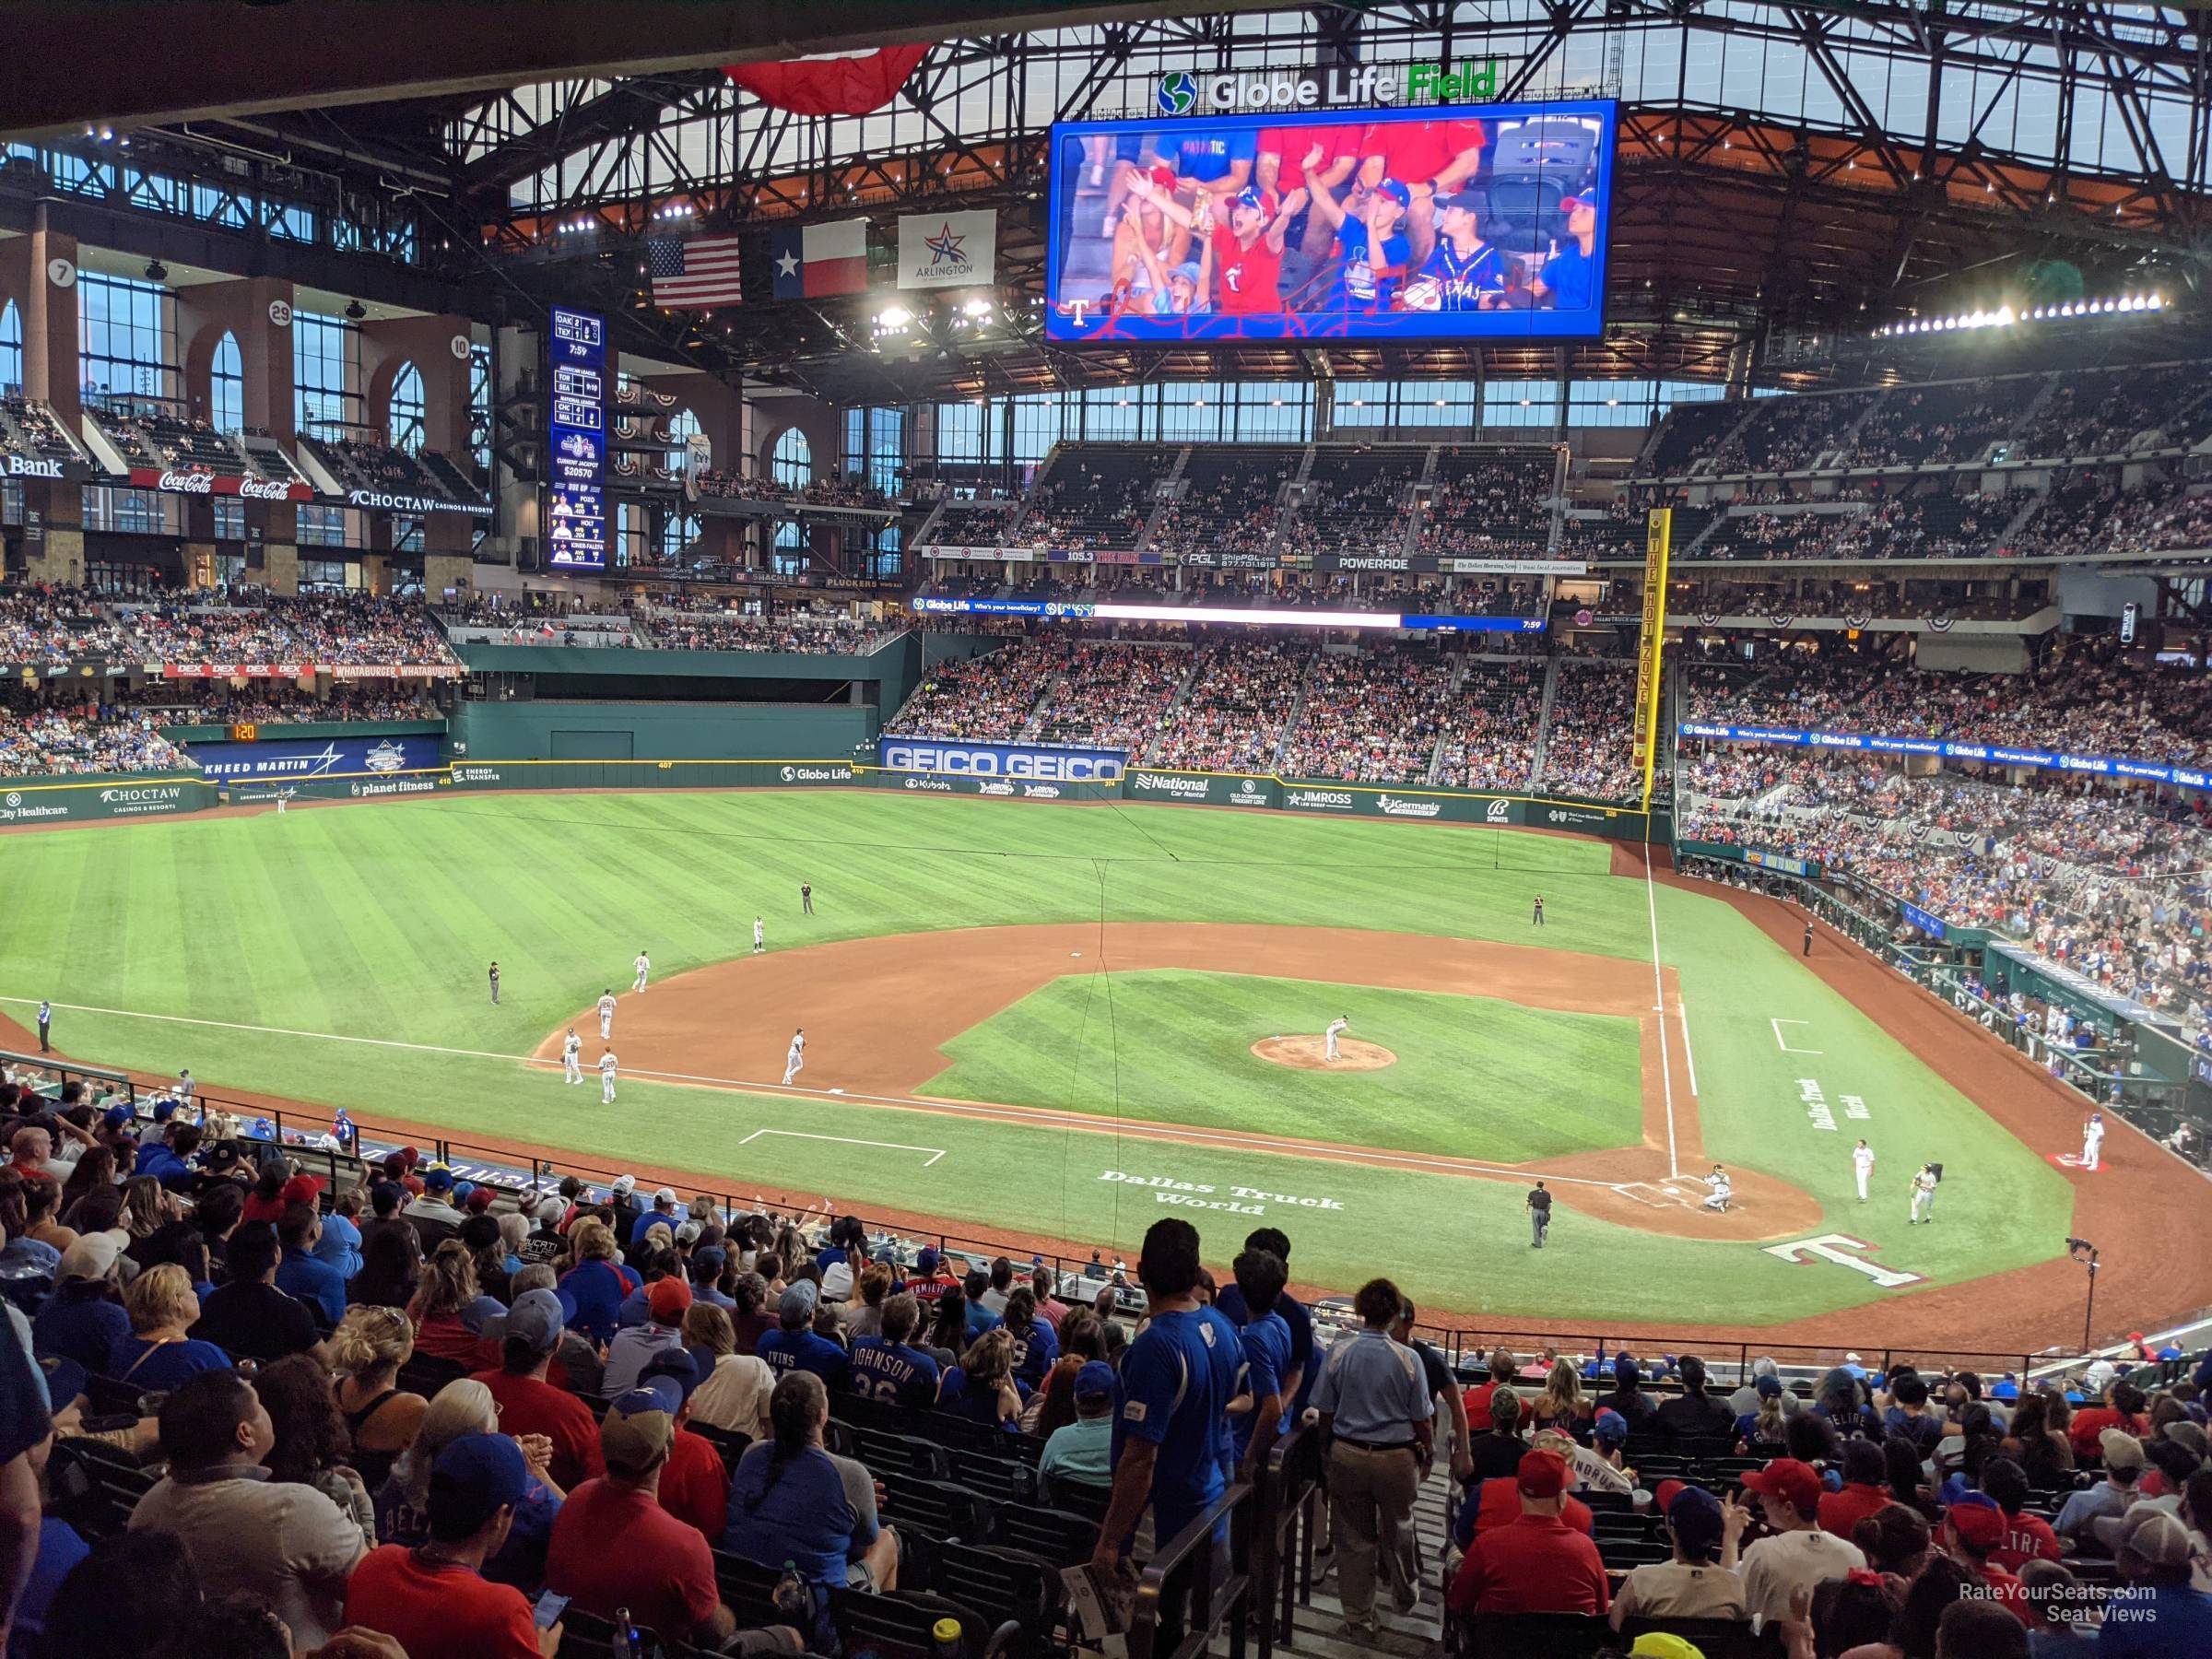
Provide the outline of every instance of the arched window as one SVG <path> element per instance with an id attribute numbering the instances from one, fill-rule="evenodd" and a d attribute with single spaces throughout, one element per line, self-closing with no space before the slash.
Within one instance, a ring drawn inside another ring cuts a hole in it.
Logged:
<path id="1" fill-rule="evenodd" d="M 243 427 L 243 382 L 241 353 L 234 336 L 227 332 L 218 343 L 211 359 L 209 419 L 219 433 L 235 433 Z"/>
<path id="2" fill-rule="evenodd" d="M 703 533 L 703 519 L 698 514 L 670 511 L 661 520 L 660 562 L 671 565 L 681 562 L 685 551 L 700 539 Z"/>
<path id="3" fill-rule="evenodd" d="M 666 421 L 667 445 L 663 464 L 672 472 L 681 474 L 686 463 L 688 441 L 701 432 L 700 423 L 688 407 L 679 410 Z"/>
<path id="4" fill-rule="evenodd" d="M 423 378 L 412 361 L 402 364 L 394 378 L 390 397 L 387 429 L 390 445 L 411 455 L 424 447 L 427 406 Z"/>
<path id="5" fill-rule="evenodd" d="M 0 390 L 12 394 L 19 393 L 23 378 L 23 345 L 21 314 L 16 303 L 9 300 L 0 311 Z"/>
<path id="6" fill-rule="evenodd" d="M 799 489 L 811 481 L 813 477 L 810 444 L 804 431 L 794 427 L 787 429 L 779 436 L 771 452 L 771 470 L 773 482 L 791 489 Z"/>

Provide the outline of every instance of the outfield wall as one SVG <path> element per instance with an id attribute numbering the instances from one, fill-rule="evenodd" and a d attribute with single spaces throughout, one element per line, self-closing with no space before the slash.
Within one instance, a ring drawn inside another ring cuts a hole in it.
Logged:
<path id="1" fill-rule="evenodd" d="M 788 755 L 846 756 L 875 741 L 877 710 L 865 704 L 801 704 L 728 702 L 595 702 L 542 699 L 517 702 L 463 701 L 451 723 L 455 756 L 471 763 L 577 760 L 633 762 L 651 769 L 663 760 L 687 762 L 778 759 Z"/>
<path id="2" fill-rule="evenodd" d="M 41 776 L 0 780 L 0 828 L 6 828 L 170 816 L 195 812 L 217 804 L 217 790 L 195 771 L 177 771 L 74 776 Z"/>

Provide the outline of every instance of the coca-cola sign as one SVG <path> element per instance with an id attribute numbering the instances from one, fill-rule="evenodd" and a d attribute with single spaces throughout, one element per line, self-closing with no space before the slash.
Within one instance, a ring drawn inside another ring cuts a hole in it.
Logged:
<path id="1" fill-rule="evenodd" d="M 241 480 L 238 493 L 245 499 L 272 500 L 288 500 L 290 487 L 279 481 L 248 477 Z"/>
<path id="2" fill-rule="evenodd" d="M 214 475 L 201 472 L 184 472 L 165 471 L 160 474 L 156 488 L 163 491 L 210 496 L 213 492 Z"/>
<path id="3" fill-rule="evenodd" d="M 303 501 L 311 499 L 312 493 L 305 483 L 235 474 L 219 474 L 195 470 L 159 470 L 145 467 L 132 469 L 127 477 L 131 487 L 204 497 L 232 496 L 265 501 Z"/>

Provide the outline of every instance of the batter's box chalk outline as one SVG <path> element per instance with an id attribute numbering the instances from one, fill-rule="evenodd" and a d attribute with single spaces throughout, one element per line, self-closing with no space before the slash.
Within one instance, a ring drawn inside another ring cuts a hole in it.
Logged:
<path id="1" fill-rule="evenodd" d="M 1773 1018 L 1769 1020 L 1780 1050 L 1784 1053 L 1818 1056 L 1824 1054 L 1824 1051 L 1797 1047 L 1788 1042 L 1783 1034 L 1783 1026 L 1808 1027 L 1812 1022 L 1802 1019 Z"/>
<path id="2" fill-rule="evenodd" d="M 1652 1193 L 1665 1193 L 1672 1196 L 1670 1190 L 1648 1182 L 1633 1182 L 1615 1184 L 1613 1190 L 1623 1196 L 1651 1207 L 1659 1208 L 1668 1207 L 1668 1197 L 1651 1197 Z"/>
<path id="3" fill-rule="evenodd" d="M 2048 1160 L 2056 1167 L 2076 1173 L 2102 1173 L 2110 1167 L 2100 1162 L 2094 1167 L 2084 1163 L 2079 1154 L 2072 1152 L 2054 1152 L 2047 1155 Z"/>
<path id="4" fill-rule="evenodd" d="M 1847 1234 L 1830 1232 L 1765 1247 L 1765 1253 L 1794 1265 L 1823 1262 L 1861 1273 L 1883 1289 L 1899 1289 L 1927 1282 L 1927 1277 L 1885 1266 L 1852 1253 L 1877 1251 L 1880 1246 Z"/>
<path id="5" fill-rule="evenodd" d="M 929 1168 L 947 1155 L 946 1149 L 912 1145 L 762 1127 L 741 1138 L 740 1147 L 768 1135 L 928 1154 L 922 1167 Z"/>

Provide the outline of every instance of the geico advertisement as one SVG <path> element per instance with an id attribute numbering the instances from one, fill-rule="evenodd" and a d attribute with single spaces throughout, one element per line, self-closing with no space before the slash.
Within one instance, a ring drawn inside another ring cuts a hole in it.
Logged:
<path id="1" fill-rule="evenodd" d="M 883 737 L 879 743 L 879 764 L 887 770 L 1060 782 L 1116 781 L 1123 775 L 1126 759 L 1125 751 Z"/>

